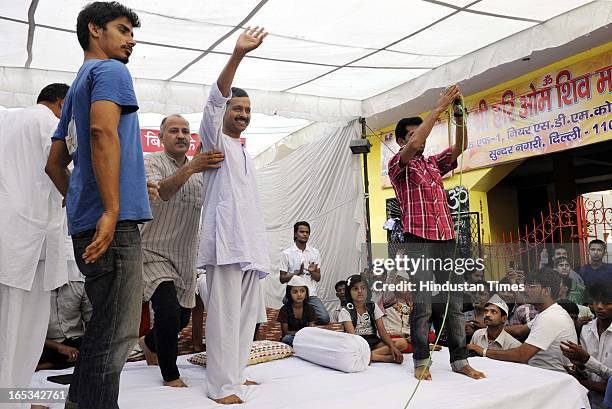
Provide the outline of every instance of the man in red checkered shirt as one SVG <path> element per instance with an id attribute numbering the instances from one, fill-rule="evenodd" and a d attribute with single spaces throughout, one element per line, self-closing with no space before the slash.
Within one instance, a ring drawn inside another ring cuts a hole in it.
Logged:
<path id="1" fill-rule="evenodd" d="M 442 176 L 457 167 L 457 159 L 467 145 L 467 135 L 461 111 L 456 108 L 455 115 L 457 121 L 455 145 L 435 155 L 427 157 L 423 156 L 426 141 L 436 121 L 461 94 L 459 87 L 455 85 L 446 90 L 441 96 L 432 112 L 423 120 L 418 117 L 401 119 L 397 125 L 394 133 L 401 150 L 389 161 L 389 176 L 397 197 L 402 216 L 406 247 L 405 253 L 408 257 L 434 260 L 454 258 L 455 246 L 454 224 L 450 212 L 442 180 Z M 415 377 L 428 380 L 432 379 L 429 370 L 429 349 L 427 337 L 431 319 L 441 322 L 446 300 L 446 294 L 437 302 L 432 305 L 432 294 L 429 290 L 414 292 L 414 307 L 410 317 Z M 462 311 L 463 293 L 454 290 L 451 294 L 446 324 L 447 342 L 450 352 L 451 367 L 454 371 L 476 379 L 485 378 L 484 374 L 472 368 L 467 361 L 468 353 L 465 342 L 465 324 Z M 464 283 L 463 277 L 452 272 L 437 270 L 425 267 L 417 270 L 413 276 L 419 289 L 421 282 L 431 282 L 435 275 L 437 283 Z"/>

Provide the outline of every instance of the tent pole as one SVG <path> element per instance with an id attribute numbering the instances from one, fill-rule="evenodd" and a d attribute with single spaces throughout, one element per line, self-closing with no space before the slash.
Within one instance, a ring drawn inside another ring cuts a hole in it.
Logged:
<path id="1" fill-rule="evenodd" d="M 367 271 L 371 273 L 372 265 L 372 254 L 371 231 L 370 216 L 369 193 L 368 161 L 368 153 L 363 153 L 364 181 L 364 186 L 366 214 L 366 234 L 367 256 Z M 365 118 L 361 117 L 360 119 L 362 134 L 362 139 L 367 139 L 366 132 L 366 122 Z"/>

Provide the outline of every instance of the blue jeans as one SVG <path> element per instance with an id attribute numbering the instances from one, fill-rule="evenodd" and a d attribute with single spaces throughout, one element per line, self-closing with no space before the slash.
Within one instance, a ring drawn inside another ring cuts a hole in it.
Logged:
<path id="1" fill-rule="evenodd" d="M 432 281 L 435 274 L 436 283 L 441 284 L 449 281 L 449 271 L 421 269 L 416 272 L 411 281 L 415 282 L 417 291 L 413 292 L 413 308 L 410 319 L 414 367 L 426 366 L 430 354 L 428 342 L 428 335 L 432 320 L 441 322 L 444 312 L 445 305 L 439 304 L 432 308 L 433 297 L 431 292 L 426 290 L 420 291 L 419 286 L 421 282 Z M 462 310 L 463 302 L 463 292 L 451 291 L 448 312 L 445 325 L 447 333 L 447 345 L 449 349 L 451 366 L 453 370 L 458 371 L 468 364 L 468 353 L 465 340 L 465 322 Z M 423 254 L 425 258 L 442 259 L 453 258 L 455 249 L 455 240 L 441 241 L 434 241 L 421 238 L 410 234 L 406 234 L 406 256 L 419 259 Z M 450 283 L 465 283 L 463 276 L 450 272 Z M 445 304 L 447 297 L 447 293 L 442 293 L 440 297 L 435 297 Z"/>
<path id="2" fill-rule="evenodd" d="M 282 337 L 281 342 L 282 342 L 288 345 L 293 346 L 293 341 L 295 336 L 293 335 L 286 335 Z"/>
<path id="3" fill-rule="evenodd" d="M 79 409 L 118 409 L 118 399 L 120 374 L 128 356 L 138 337 L 143 289 L 141 245 L 139 230 L 135 222 L 124 221 L 118 223 L 111 244 L 105 253 L 94 263 L 86 264 L 82 257 L 86 247 L 91 243 L 96 230 L 91 230 L 73 235 L 73 246 L 77 265 L 85 277 L 85 290 L 93 308 L 91 320 L 87 326 L 69 391 L 68 400 L 77 405 Z"/>
<path id="4" fill-rule="evenodd" d="M 330 320 L 329 312 L 327 310 L 320 299 L 316 296 L 310 296 L 308 299 L 308 303 L 312 306 L 315 312 L 316 320 L 316 325 L 324 325 L 329 324 Z"/>

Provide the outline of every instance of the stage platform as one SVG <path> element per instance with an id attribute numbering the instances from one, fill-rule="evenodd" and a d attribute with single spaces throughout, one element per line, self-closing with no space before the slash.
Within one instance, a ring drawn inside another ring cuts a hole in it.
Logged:
<path id="1" fill-rule="evenodd" d="M 294 357 L 247 367 L 247 376 L 262 385 L 247 387 L 246 403 L 234 408 L 255 409 L 324 409 L 328 408 L 351 409 L 371 408 L 380 409 L 400 409 L 404 407 L 417 382 L 412 373 L 412 355 L 406 353 L 403 365 L 374 363 L 364 372 L 347 374 L 313 364 Z M 570 409 L 589 408 L 586 390 L 569 375 L 516 364 L 495 361 L 485 358 L 470 358 L 472 366 L 485 372 L 489 378 L 477 381 L 451 372 L 448 360 L 448 350 L 435 352 L 432 370 L 434 381 L 422 382 L 409 408 L 422 409 Z M 188 388 L 163 387 L 159 368 L 147 366 L 145 362 L 126 363 L 121 379 L 119 403 L 122 409 L 203 409 L 224 407 L 206 398 L 205 383 L 206 369 L 187 362 L 188 356 L 179 356 L 178 361 L 182 377 L 189 386 Z M 46 376 L 70 373 L 70 369 L 58 371 L 41 371 L 34 374 L 30 387 L 56 387 L 61 386 L 46 381 Z M 63 408 L 63 404 L 50 404 L 51 409 Z"/>

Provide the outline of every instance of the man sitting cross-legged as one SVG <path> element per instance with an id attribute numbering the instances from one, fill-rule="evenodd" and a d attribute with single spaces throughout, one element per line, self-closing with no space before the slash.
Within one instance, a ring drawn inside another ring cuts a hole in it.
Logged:
<path id="1" fill-rule="evenodd" d="M 508 305 L 497 295 L 493 295 L 484 305 L 484 321 L 486 328 L 479 329 L 474 332 L 471 343 L 491 350 L 505 350 L 518 347 L 522 344 L 504 330 L 505 324 L 508 318 Z"/>
<path id="2" fill-rule="evenodd" d="M 525 342 L 518 347 L 506 350 L 494 350 L 471 343 L 467 348 L 482 356 L 493 359 L 521 363 L 527 363 L 532 366 L 563 372 L 569 361 L 563 357 L 560 347 L 562 341 L 578 342 L 573 321 L 565 310 L 555 302 L 558 296 L 560 285 L 560 276 L 552 270 L 546 270 L 540 273 L 528 276 L 526 280 L 526 289 L 528 301 L 538 309 L 539 313 L 536 318 L 527 325 L 507 327 L 505 331 L 515 336 L 528 336 Z"/>

